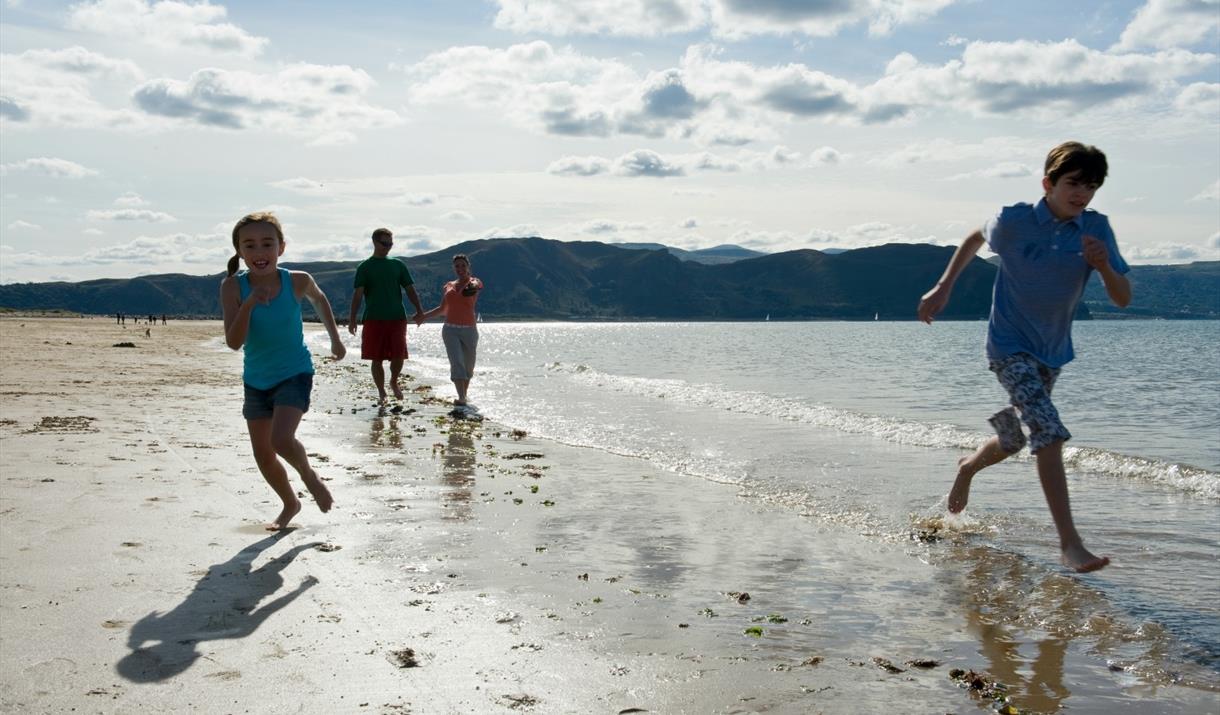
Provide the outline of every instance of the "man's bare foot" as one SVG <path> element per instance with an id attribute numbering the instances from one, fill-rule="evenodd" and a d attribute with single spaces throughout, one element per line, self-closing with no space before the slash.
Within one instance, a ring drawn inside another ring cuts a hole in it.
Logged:
<path id="1" fill-rule="evenodd" d="M 289 524 L 292 518 L 296 516 L 301 509 L 300 501 L 294 498 L 292 505 L 286 505 L 276 519 L 264 528 L 269 531 L 280 531 L 289 528 Z"/>
<path id="2" fill-rule="evenodd" d="M 1110 559 L 1106 557 L 1098 557 L 1087 550 L 1081 545 L 1063 549 L 1061 560 L 1063 565 L 1079 573 L 1085 573 L 1099 570 L 1110 564 Z"/>
<path id="3" fill-rule="evenodd" d="M 958 462 L 959 470 L 954 484 L 948 496 L 948 508 L 950 513 L 956 514 L 962 512 L 966 507 L 968 502 L 970 486 L 975 472 L 968 468 L 969 457 L 963 457 Z"/>
<path id="4" fill-rule="evenodd" d="M 325 485 L 315 472 L 311 470 L 308 475 L 303 475 L 302 478 L 308 490 L 323 513 L 329 512 L 333 504 L 333 498 Z"/>
<path id="5" fill-rule="evenodd" d="M 392 391 L 396 399 L 403 400 L 404 394 L 399 384 L 396 381 L 391 384 Z"/>

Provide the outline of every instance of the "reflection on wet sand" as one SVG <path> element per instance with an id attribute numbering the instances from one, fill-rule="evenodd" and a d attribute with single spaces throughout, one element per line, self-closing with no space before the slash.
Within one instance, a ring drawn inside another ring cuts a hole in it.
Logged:
<path id="1" fill-rule="evenodd" d="M 447 488 L 442 497 L 446 511 L 444 518 L 448 520 L 468 520 L 471 516 L 471 501 L 477 458 L 471 433 L 472 428 L 469 423 L 458 421 L 451 426 L 442 462 L 442 482 Z"/>
<path id="2" fill-rule="evenodd" d="M 973 552 L 973 567 L 966 573 L 969 599 L 966 605 L 967 629 L 978 637 L 982 655 L 988 660 L 987 672 L 994 680 L 1005 685 L 1014 705 L 1035 712 L 1058 712 L 1072 692 L 1063 683 L 1065 656 L 1071 637 L 1060 633 L 1051 633 L 1045 638 L 1035 640 L 1014 625 L 1025 611 L 1034 606 L 1029 600 L 1045 601 L 1036 605 L 1048 621 L 1054 622 L 1069 614 L 1061 613 L 1071 599 L 1057 598 L 1045 582 L 1030 588 L 1014 587 L 1035 579 L 1030 565 L 1011 555 L 999 554 L 984 549 Z M 1020 651 L 1022 645 L 1029 642 L 1035 643 L 1037 652 L 1031 662 Z M 1043 579 L 1055 579 L 1059 577 L 1048 576 Z"/>
<path id="3" fill-rule="evenodd" d="M 378 415 L 371 420 L 370 431 L 370 443 L 374 446 L 383 447 L 398 448 L 402 447 L 402 436 L 399 427 L 399 416 L 395 415 L 385 416 L 382 409 Z"/>

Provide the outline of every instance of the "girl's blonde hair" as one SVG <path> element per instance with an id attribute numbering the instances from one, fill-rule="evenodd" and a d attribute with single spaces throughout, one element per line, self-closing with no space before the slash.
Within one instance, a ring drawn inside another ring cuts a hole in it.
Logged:
<path id="1" fill-rule="evenodd" d="M 284 236 L 281 224 L 276 216 L 270 212 L 255 212 L 242 217 L 235 225 L 232 231 L 232 242 L 236 254 L 228 261 L 228 275 L 233 275 L 237 271 L 240 261 L 238 236 L 240 229 L 249 224 L 265 223 L 274 227 L 280 243 L 284 243 Z"/>

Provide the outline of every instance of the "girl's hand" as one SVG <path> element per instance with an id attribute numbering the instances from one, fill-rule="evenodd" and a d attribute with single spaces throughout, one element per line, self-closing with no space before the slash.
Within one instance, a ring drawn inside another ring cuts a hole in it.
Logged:
<path id="1" fill-rule="evenodd" d="M 1109 264 L 1108 251 L 1104 242 L 1091 235 L 1085 234 L 1082 239 L 1083 245 L 1083 250 L 1082 255 L 1084 259 L 1090 266 L 1099 271 L 1104 270 Z"/>
<path id="2" fill-rule="evenodd" d="M 266 305 L 270 303 L 272 299 L 272 288 L 264 286 L 257 286 L 252 288 L 251 292 L 247 298 L 247 301 L 253 301 L 257 304 L 261 304 Z"/>
<path id="3" fill-rule="evenodd" d="M 346 348 L 341 340 L 331 340 L 331 352 L 335 361 L 342 360 L 346 354 Z"/>

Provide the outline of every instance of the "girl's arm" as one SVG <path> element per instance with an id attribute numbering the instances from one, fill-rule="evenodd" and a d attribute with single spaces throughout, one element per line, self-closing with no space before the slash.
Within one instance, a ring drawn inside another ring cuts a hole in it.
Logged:
<path id="1" fill-rule="evenodd" d="M 255 288 L 244 302 L 240 299 L 240 290 L 236 276 L 229 276 L 222 281 L 220 292 L 220 301 L 222 309 L 226 344 L 231 350 L 237 350 L 243 347 L 247 337 L 252 310 L 259 301 L 266 302 L 266 290 Z"/>
<path id="2" fill-rule="evenodd" d="M 985 243 L 982 232 L 976 230 L 965 239 L 955 252 L 940 279 L 934 287 L 922 296 L 918 309 L 918 319 L 930 324 L 934 318 L 948 303 L 955 281 Z"/>
<path id="3" fill-rule="evenodd" d="M 346 348 L 343 343 L 329 301 L 312 276 L 306 272 L 294 271 L 292 275 L 294 288 L 300 297 L 308 299 L 319 316 L 331 339 L 331 352 L 335 360 L 340 360 L 346 355 Z"/>

